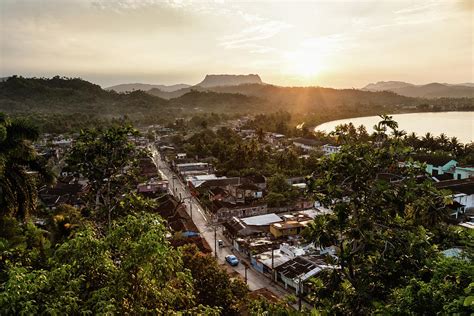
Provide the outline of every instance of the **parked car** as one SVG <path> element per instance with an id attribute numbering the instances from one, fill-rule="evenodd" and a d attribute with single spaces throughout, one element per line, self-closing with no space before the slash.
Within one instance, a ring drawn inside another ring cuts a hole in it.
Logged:
<path id="1" fill-rule="evenodd" d="M 224 244 L 223 240 L 218 240 L 218 243 L 219 247 L 223 247 L 224 245 Z"/>
<path id="2" fill-rule="evenodd" d="M 226 262 L 227 262 L 232 266 L 236 266 L 240 263 L 239 262 L 238 258 L 234 255 L 227 255 L 225 258 Z"/>

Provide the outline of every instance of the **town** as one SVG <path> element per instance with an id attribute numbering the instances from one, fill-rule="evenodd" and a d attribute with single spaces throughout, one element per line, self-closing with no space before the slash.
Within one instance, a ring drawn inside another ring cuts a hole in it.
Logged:
<path id="1" fill-rule="evenodd" d="M 318 174 L 311 174 L 322 157 L 336 156 L 347 142 L 355 141 L 375 144 L 382 142 L 372 137 L 361 127 L 358 131 L 352 126 L 341 126 L 333 135 L 323 135 L 308 131 L 292 132 L 291 136 L 259 128 L 251 129 L 255 117 L 245 116 L 211 127 L 183 128 L 183 120 L 178 124 L 167 126 L 153 125 L 142 129 L 142 134 L 127 136 L 144 154 L 138 160 L 140 182 L 132 186 L 131 191 L 158 202 L 154 211 L 164 218 L 171 233 L 168 238 L 173 247 L 194 243 L 200 251 L 214 257 L 231 278 L 241 278 L 255 295 L 276 302 L 289 295 L 299 298 L 292 303 L 295 310 L 311 306 L 311 279 L 322 271 L 340 269 L 337 258 L 338 245 L 318 245 L 307 238 L 308 228 L 316 218 L 333 213 L 333 204 L 317 197 L 310 189 L 310 177 L 317 178 Z M 424 172 L 418 175 L 419 181 L 429 181 L 436 188 L 443 191 L 451 201 L 448 206 L 450 210 L 448 222 L 472 233 L 474 226 L 474 166 L 462 163 L 447 155 L 431 154 L 426 148 L 415 155 L 416 162 L 398 161 L 401 167 L 415 164 L 424 167 Z M 65 159 L 79 135 L 51 135 L 45 134 L 35 145 L 36 150 L 50 163 L 59 176 L 57 183 L 51 187 L 44 186 L 38 193 L 46 209 L 53 210 L 65 204 L 80 209 L 86 205 L 82 198 L 91 187 L 89 179 L 69 167 Z M 378 174 L 392 183 L 400 182 L 401 174 Z M 447 256 L 456 256 L 463 252 L 462 246 L 443 250 Z M 404 139 L 406 143 L 417 141 L 421 147 L 422 140 L 407 135 Z M 36 223 L 41 226 L 45 221 L 38 217 Z M 430 146 L 441 146 L 433 139 Z M 442 139 L 449 147 L 450 142 Z"/>

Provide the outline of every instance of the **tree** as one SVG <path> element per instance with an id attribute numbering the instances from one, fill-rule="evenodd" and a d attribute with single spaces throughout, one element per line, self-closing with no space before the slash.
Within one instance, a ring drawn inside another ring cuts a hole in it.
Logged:
<path id="1" fill-rule="evenodd" d="M 406 286 L 394 289 L 390 295 L 389 300 L 389 304 L 379 306 L 379 312 L 383 314 L 388 314 L 407 315 L 414 314 L 433 315 L 442 313 L 448 315 L 468 315 L 473 312 L 474 304 L 474 298 L 472 290 L 474 287 L 474 267 L 471 261 L 464 258 L 447 258 L 441 257 L 431 262 L 429 275 L 423 279 L 419 278 L 411 278 Z"/>
<path id="2" fill-rule="evenodd" d="M 424 275 L 427 263 L 437 256 L 437 248 L 431 243 L 432 235 L 431 230 L 443 225 L 448 213 L 445 195 L 434 188 L 429 180 L 419 183 L 418 176 L 424 172 L 412 163 L 400 165 L 399 161 L 409 161 L 409 150 L 386 134 L 386 126 L 393 130 L 397 124 L 380 123 L 379 139 L 384 140 L 382 146 L 374 147 L 369 144 L 345 145 L 339 154 L 322 159 L 308 185 L 318 201 L 332 208 L 334 213 L 317 217 L 305 232 L 307 239 L 322 247 L 337 246 L 337 263 L 328 258 L 330 264 L 337 264 L 340 268 L 323 271 L 314 281 L 313 296 L 314 304 L 321 310 L 344 314 L 369 314 L 373 312 L 375 304 L 385 302 L 394 288 L 406 285 L 408 279 Z"/>
<path id="3" fill-rule="evenodd" d="M 47 167 L 45 162 L 39 157 L 32 146 L 32 142 L 37 140 L 39 136 L 38 130 L 29 122 L 25 120 L 17 119 L 11 120 L 1 112 L 0 115 L 0 215 L 7 215 L 16 217 L 23 220 L 27 218 L 36 209 L 37 197 L 37 188 L 41 181 L 48 183 L 52 183 L 54 179 L 53 175 Z"/>
<path id="4" fill-rule="evenodd" d="M 195 291 L 192 277 L 188 270 L 183 268 L 180 251 L 171 248 L 165 238 L 166 230 L 159 216 L 142 213 L 135 216 L 130 215 L 114 223 L 113 227 L 103 236 L 90 225 L 75 233 L 74 236 L 58 247 L 48 261 L 48 265 L 40 269 L 33 269 L 29 266 L 9 265 L 7 269 L 7 281 L 3 283 L 0 295 L 0 314 L 80 314 L 85 313 L 98 314 L 134 314 L 153 313 L 170 315 L 179 314 L 217 314 L 219 309 L 196 304 Z"/>
<path id="5" fill-rule="evenodd" d="M 133 142 L 129 140 L 129 136 L 137 136 L 138 132 L 130 126 L 123 126 L 117 125 L 103 130 L 99 129 L 95 129 L 83 131 L 77 139 L 67 160 L 68 165 L 86 177 L 89 181 L 91 188 L 88 195 L 86 197 L 87 207 L 94 211 L 97 218 L 103 220 L 107 218 L 110 225 L 113 211 L 118 205 L 122 196 L 130 191 L 135 184 L 137 178 L 138 158 L 145 156 L 144 152 L 137 149 Z"/>
<path id="6" fill-rule="evenodd" d="M 199 252 L 195 245 L 187 245 L 180 248 L 183 254 L 183 263 L 184 267 L 190 270 L 194 281 L 196 292 L 196 298 L 198 303 L 207 306 L 218 307 L 223 315 L 240 315 L 240 311 L 247 303 L 247 298 L 248 288 L 242 280 L 238 279 L 230 280 L 226 273 L 218 264 L 213 256 Z"/>

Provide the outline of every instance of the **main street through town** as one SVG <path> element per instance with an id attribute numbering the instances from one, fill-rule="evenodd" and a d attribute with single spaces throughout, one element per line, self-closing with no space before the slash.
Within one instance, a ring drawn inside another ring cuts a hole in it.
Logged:
<path id="1" fill-rule="evenodd" d="M 195 197 L 192 196 L 188 188 L 170 168 L 168 164 L 163 160 L 154 146 L 150 147 L 154 161 L 163 179 L 168 180 L 170 193 L 180 200 L 186 205 L 187 211 L 191 216 L 192 213 L 192 219 L 201 234 L 213 249 L 213 255 L 217 254 L 217 259 L 220 264 L 226 264 L 225 260 L 225 256 L 232 254 L 236 255 L 242 263 L 232 269 L 237 272 L 245 279 L 245 273 L 247 273 L 247 283 L 251 291 L 263 288 L 267 288 L 279 297 L 283 297 L 287 295 L 296 293 L 287 291 L 282 286 L 278 285 L 264 275 L 254 270 L 250 266 L 247 270 L 243 262 L 249 262 L 236 253 L 232 252 L 229 240 L 223 234 L 222 227 L 214 225 Z M 224 240 L 224 246 L 220 248 L 217 244 L 216 240 Z"/>

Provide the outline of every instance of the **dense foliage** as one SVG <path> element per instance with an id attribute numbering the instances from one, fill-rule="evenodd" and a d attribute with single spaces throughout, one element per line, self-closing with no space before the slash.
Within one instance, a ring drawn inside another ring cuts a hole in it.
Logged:
<path id="1" fill-rule="evenodd" d="M 140 90 L 127 93 L 118 93 L 101 89 L 98 85 L 76 78 L 65 78 L 57 76 L 52 78 L 26 78 L 14 76 L 0 83 L 0 110 L 12 114 L 31 117 L 47 132 L 55 132 L 93 126 L 92 122 L 105 122 L 127 116 L 133 124 L 148 125 L 173 121 L 177 117 L 183 117 L 203 112 L 232 113 L 266 113 L 277 110 L 287 111 L 295 114 L 291 126 L 304 122 L 309 126 L 314 126 L 331 120 L 361 116 L 373 115 L 384 112 L 396 113 L 447 110 L 473 110 L 472 98 L 442 98 L 429 100 L 401 96 L 391 92 L 372 92 L 353 89 L 335 89 L 316 87 L 281 87 L 270 85 L 246 85 L 205 88 L 196 87 L 183 89 L 173 92 L 152 91 L 146 92 Z M 77 116 L 78 120 L 74 120 L 71 115 Z"/>
<path id="2" fill-rule="evenodd" d="M 36 206 L 38 185 L 43 181 L 50 182 L 53 180 L 51 174 L 45 166 L 43 161 L 31 147 L 31 143 L 36 140 L 39 136 L 37 129 L 27 121 L 19 119 L 10 120 L 7 116 L 0 112 L 0 216 L 6 215 L 21 218 L 27 218 L 29 214 L 33 212 Z"/>
<path id="3" fill-rule="evenodd" d="M 387 137 L 388 131 L 397 136 L 397 124 L 385 116 L 380 127 L 378 146 L 366 143 L 345 145 L 339 154 L 322 159 L 309 183 L 312 192 L 319 201 L 333 209 L 334 213 L 317 217 L 306 232 L 306 237 L 321 247 L 337 246 L 337 259 L 329 259 L 329 263 L 338 267 L 319 274 L 313 282 L 312 300 L 319 310 L 339 314 L 370 314 L 374 313 L 415 314 L 428 312 L 430 308 L 434 311 L 448 313 L 468 313 L 472 306 L 464 306 L 465 290 L 474 280 L 472 266 L 472 235 L 468 235 L 446 223 L 449 212 L 445 205 L 450 202 L 446 194 L 435 189 L 429 179 L 421 177 L 425 171 L 410 161 L 410 149 L 404 146 L 398 137 Z M 442 259 L 439 250 L 463 244 L 467 258 Z M 400 161 L 409 162 L 402 165 Z"/>
<path id="4" fill-rule="evenodd" d="M 71 206 L 63 205 L 45 214 L 40 228 L 23 216 L 12 217 L 16 213 L 2 211 L 0 215 L 0 315 L 23 314 L 145 314 L 149 313 L 165 315 L 184 314 L 229 315 L 236 314 L 247 304 L 246 297 L 249 288 L 240 280 L 230 280 L 226 273 L 222 271 L 213 257 L 199 253 L 193 248 L 172 248 L 168 240 L 168 232 L 162 218 L 155 213 L 156 203 L 128 192 L 134 180 L 127 175 L 140 153 L 128 137 L 137 134 L 130 126 L 115 126 L 107 129 L 84 131 L 75 144 L 68 160 L 69 165 L 88 177 L 90 183 L 89 202 L 83 210 L 78 210 Z M 15 140 L 33 153 L 25 135 L 16 135 Z M 8 173 L 10 155 L 2 153 L 2 172 Z M 104 210 L 113 215 L 106 222 L 101 215 Z M 31 212 L 39 206 L 31 200 Z M 222 286 L 220 291 L 214 290 L 217 285 Z M 14 183 L 20 190 L 22 183 Z M 7 127 L 1 130 L 11 134 Z"/>

